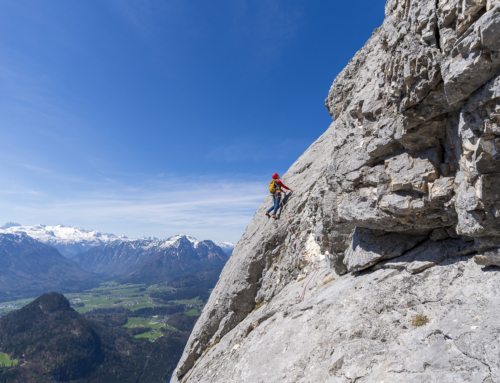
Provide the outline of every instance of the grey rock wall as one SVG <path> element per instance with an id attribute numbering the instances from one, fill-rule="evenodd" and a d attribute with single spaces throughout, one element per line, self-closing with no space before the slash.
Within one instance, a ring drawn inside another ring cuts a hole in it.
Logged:
<path id="1" fill-rule="evenodd" d="M 295 189 L 278 221 L 271 221 L 263 214 L 272 201 L 268 196 L 237 245 L 192 334 L 172 380 L 178 382 L 500 382 L 499 306 L 500 182 L 500 0 L 388 0 L 384 23 L 334 80 L 325 104 L 335 122 L 291 167 L 283 177 L 286 184 Z M 307 286 L 303 302 L 297 303 L 313 272 L 289 230 L 287 217 L 308 257 L 320 271 Z M 417 327 L 416 314 L 423 315 L 429 322 Z"/>

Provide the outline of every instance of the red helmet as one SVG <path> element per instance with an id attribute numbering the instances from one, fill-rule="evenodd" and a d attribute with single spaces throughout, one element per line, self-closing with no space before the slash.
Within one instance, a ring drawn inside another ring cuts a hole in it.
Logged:
<path id="1" fill-rule="evenodd" d="M 278 173 L 274 173 L 272 177 L 274 179 L 280 178 L 279 177 Z"/>

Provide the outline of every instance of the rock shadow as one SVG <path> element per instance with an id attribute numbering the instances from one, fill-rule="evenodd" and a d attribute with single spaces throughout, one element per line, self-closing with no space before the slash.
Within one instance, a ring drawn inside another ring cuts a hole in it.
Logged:
<path id="1" fill-rule="evenodd" d="M 463 256 L 472 257 L 477 253 L 473 242 L 466 242 L 459 239 L 445 239 L 447 240 L 436 241 L 428 240 L 403 254 L 402 256 L 378 263 L 370 269 L 377 270 L 383 268 L 402 270 L 404 269 L 412 274 L 417 274 L 431 267 L 442 263 L 446 261 L 449 264 L 459 262 Z"/>
<path id="2" fill-rule="evenodd" d="M 277 215 L 277 219 L 280 219 L 284 208 L 292 196 L 293 192 L 291 190 L 290 192 L 285 194 L 279 208 L 276 217 Z"/>

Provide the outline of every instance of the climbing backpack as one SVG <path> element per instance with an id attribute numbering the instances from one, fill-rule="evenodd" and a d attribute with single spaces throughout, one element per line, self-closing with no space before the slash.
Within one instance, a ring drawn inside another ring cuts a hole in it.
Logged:
<path id="1" fill-rule="evenodd" d="M 270 182 L 269 189 L 270 193 L 273 195 L 274 195 L 281 192 L 281 188 L 279 183 L 275 180 L 274 179 Z"/>
<path id="2" fill-rule="evenodd" d="M 274 195 L 276 193 L 277 185 L 276 181 L 274 179 L 270 182 L 269 189 L 270 193 Z"/>

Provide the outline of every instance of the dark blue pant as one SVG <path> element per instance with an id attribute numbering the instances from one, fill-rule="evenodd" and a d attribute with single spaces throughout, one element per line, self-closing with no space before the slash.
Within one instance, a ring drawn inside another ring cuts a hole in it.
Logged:
<path id="1" fill-rule="evenodd" d="M 281 199 L 281 194 L 277 194 L 279 195 L 273 195 L 274 205 L 269 209 L 268 209 L 267 213 L 269 213 L 274 209 L 273 215 L 276 215 L 276 213 L 279 207 Z"/>

